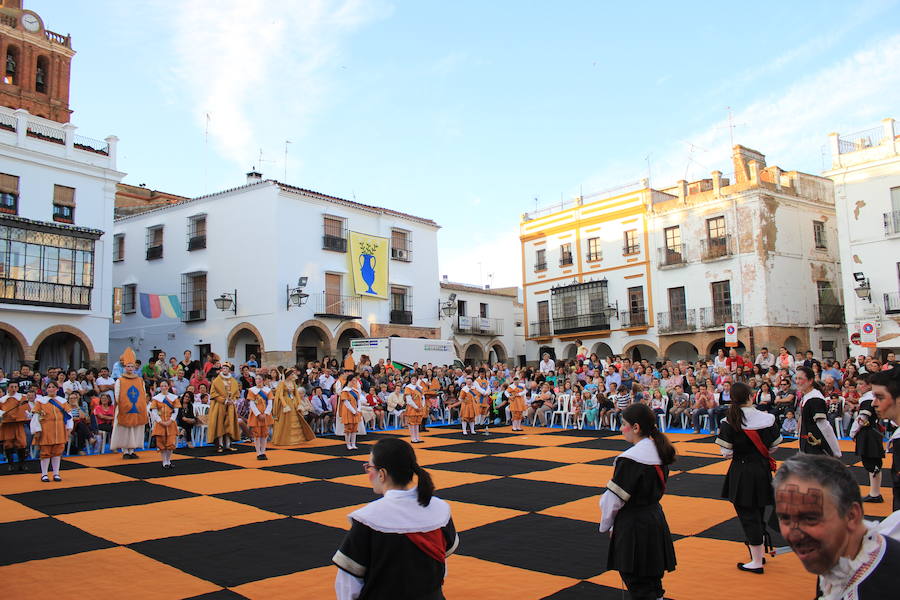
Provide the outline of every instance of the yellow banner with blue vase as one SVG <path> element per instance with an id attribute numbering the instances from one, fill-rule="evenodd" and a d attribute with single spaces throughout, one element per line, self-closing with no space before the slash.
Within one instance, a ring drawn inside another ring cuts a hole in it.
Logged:
<path id="1" fill-rule="evenodd" d="M 388 299 L 388 273 L 390 240 L 387 238 L 350 231 L 348 254 L 356 295 L 367 297 Z"/>

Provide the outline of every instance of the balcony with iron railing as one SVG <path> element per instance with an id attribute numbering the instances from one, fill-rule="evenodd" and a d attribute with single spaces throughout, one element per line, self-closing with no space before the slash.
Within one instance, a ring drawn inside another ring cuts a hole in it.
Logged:
<path id="1" fill-rule="evenodd" d="M 646 309 L 628 309 L 630 310 L 620 312 L 619 316 L 621 327 L 625 329 L 647 328 L 649 326 L 648 313 Z"/>
<path id="2" fill-rule="evenodd" d="M 551 322 L 548 320 L 541 320 L 543 321 L 530 322 L 528 329 L 528 338 L 530 339 L 548 337 L 552 336 Z"/>
<path id="3" fill-rule="evenodd" d="M 699 309 L 699 327 L 702 329 L 712 329 L 724 327 L 726 323 L 741 323 L 741 304 L 723 304 L 706 307 Z"/>
<path id="4" fill-rule="evenodd" d="M 696 331 L 698 327 L 697 322 L 697 311 L 694 309 L 682 309 L 680 310 L 657 313 L 657 325 L 659 333 L 666 334 L 688 332 Z"/>
<path id="5" fill-rule="evenodd" d="M 88 286 L 80 286 L 34 281 L 0 278 L 0 303 L 7 304 L 20 304 L 73 309 L 90 309 L 92 288 Z"/>
<path id="6" fill-rule="evenodd" d="M 311 300 L 314 316 L 321 318 L 335 318 L 343 320 L 359 319 L 361 314 L 359 296 L 347 296 L 326 292 L 311 295 Z"/>
<path id="7" fill-rule="evenodd" d="M 534 267 L 534 271 L 537 272 L 545 271 L 547 268 L 547 263 L 545 262 L 541 262 L 539 263 L 535 263 Z"/>
<path id="8" fill-rule="evenodd" d="M 640 243 L 636 243 L 632 244 L 623 244 L 623 255 L 634 255 L 640 253 L 641 247 Z"/>
<path id="9" fill-rule="evenodd" d="M 884 235 L 889 236 L 900 235 L 900 210 L 888 212 L 883 213 Z"/>
<path id="10" fill-rule="evenodd" d="M 338 229 L 332 228 L 326 226 L 323 234 L 322 243 L 322 249 L 331 251 L 344 253 L 347 252 L 348 238 L 348 230 L 345 228 Z"/>
<path id="11" fill-rule="evenodd" d="M 685 246 L 682 244 L 681 244 L 670 247 L 662 247 L 658 248 L 659 256 L 659 267 L 673 267 L 682 266 L 686 264 Z"/>
<path id="12" fill-rule="evenodd" d="M 146 250 L 146 260 L 155 260 L 163 258 L 163 245 L 155 245 L 153 246 L 148 246 Z"/>
<path id="13" fill-rule="evenodd" d="M 839 136 L 838 141 L 839 154 L 843 154 L 862 150 L 880 145 L 884 137 L 884 127 L 874 128 L 854 133 Z"/>
<path id="14" fill-rule="evenodd" d="M 886 314 L 900 314 L 900 292 L 895 292 L 891 293 L 883 293 L 884 309 Z"/>
<path id="15" fill-rule="evenodd" d="M 818 304 L 814 305 L 815 323 L 818 325 L 840 325 L 844 323 L 844 309 L 843 305 L 835 304 Z"/>
<path id="16" fill-rule="evenodd" d="M 569 316 L 557 317 L 552 319 L 553 332 L 558 335 L 590 331 L 607 331 L 611 329 L 610 324 L 610 311 L 602 311 L 600 312 Z"/>
<path id="17" fill-rule="evenodd" d="M 571 266 L 573 263 L 573 255 L 570 253 L 562 255 L 559 261 L 559 267 Z"/>
<path id="18" fill-rule="evenodd" d="M 720 237 L 708 238 L 701 240 L 701 261 L 711 261 L 726 258 L 734 254 L 733 249 L 732 236 L 730 234 Z"/>
<path id="19" fill-rule="evenodd" d="M 458 316 L 456 321 L 453 325 L 454 331 L 461 334 L 480 335 L 485 335 L 492 336 L 503 335 L 503 321 L 497 318 Z"/>

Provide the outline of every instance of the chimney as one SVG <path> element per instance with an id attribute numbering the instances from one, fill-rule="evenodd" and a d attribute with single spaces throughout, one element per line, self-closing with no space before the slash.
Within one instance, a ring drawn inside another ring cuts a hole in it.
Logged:
<path id="1" fill-rule="evenodd" d="M 759 181 L 760 163 L 756 160 L 749 160 L 748 164 L 750 175 L 750 182 L 754 183 L 758 183 Z"/>
<path id="2" fill-rule="evenodd" d="M 777 191 L 782 191 L 781 176 L 782 172 L 780 167 L 773 165 L 769 169 L 774 181 L 775 186 Z"/>
<path id="3" fill-rule="evenodd" d="M 256 171 L 255 166 L 251 171 L 246 174 L 247 184 L 250 184 L 262 181 L 262 175 L 260 172 Z"/>
<path id="4" fill-rule="evenodd" d="M 442 277 L 442 281 L 444 282 L 448 282 L 448 275 L 444 274 Z"/>
<path id="5" fill-rule="evenodd" d="M 687 189 L 687 184 L 686 180 L 679 180 L 677 183 L 677 189 L 679 201 L 683 204 L 686 203 Z"/>
<path id="6" fill-rule="evenodd" d="M 749 165 L 750 161 L 757 161 L 757 171 L 762 168 L 766 167 L 765 155 L 755 150 L 744 147 L 740 145 L 735 145 L 733 149 L 733 164 L 735 172 L 735 183 L 746 183 L 751 181 L 750 167 Z"/>
<path id="7" fill-rule="evenodd" d="M 714 194 L 717 198 L 720 194 L 722 175 L 721 171 L 715 170 L 711 172 L 712 178 L 712 182 Z"/>

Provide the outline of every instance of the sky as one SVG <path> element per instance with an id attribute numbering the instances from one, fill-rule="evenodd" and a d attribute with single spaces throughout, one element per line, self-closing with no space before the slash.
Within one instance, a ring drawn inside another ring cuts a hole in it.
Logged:
<path id="1" fill-rule="evenodd" d="M 453 281 L 500 286 L 521 284 L 519 225 L 521 213 L 649 177 L 654 188 L 670 187 L 679 179 L 700 179 L 715 169 L 731 173 L 730 140 L 764 152 L 768 163 L 818 174 L 829 165 L 828 132 L 848 133 L 879 126 L 881 118 L 900 116 L 900 0 L 753 2 L 726 9 L 720 2 L 577 2 L 322 0 L 25 0 L 25 6 L 41 15 L 47 29 L 72 35 L 74 50 L 70 104 L 80 134 L 96 138 L 119 136 L 119 164 L 127 182 L 191 197 L 244 184 L 251 166 L 271 178 L 320 192 L 434 219 L 439 225 L 440 273 Z"/>

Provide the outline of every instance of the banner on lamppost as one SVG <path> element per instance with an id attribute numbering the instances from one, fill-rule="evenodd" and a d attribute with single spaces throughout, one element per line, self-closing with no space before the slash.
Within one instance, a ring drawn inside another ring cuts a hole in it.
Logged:
<path id="1" fill-rule="evenodd" d="M 735 323 L 725 323 L 725 347 L 737 347 L 738 343 L 737 324 Z"/>
<path id="2" fill-rule="evenodd" d="M 354 288 L 356 294 L 363 297 L 388 298 L 388 277 L 389 249 L 390 239 L 351 231 L 349 233 L 348 256 L 350 269 L 353 274 Z"/>
<path id="3" fill-rule="evenodd" d="M 862 347 L 866 347 L 873 348 L 877 346 L 877 329 L 876 324 L 872 321 L 863 321 L 860 326 L 860 330 L 861 334 L 860 339 Z"/>
<path id="4" fill-rule="evenodd" d="M 113 311 L 112 320 L 114 324 L 118 324 L 122 323 L 124 290 L 122 287 L 114 287 L 113 292 Z"/>

